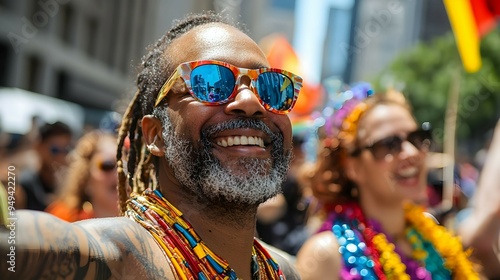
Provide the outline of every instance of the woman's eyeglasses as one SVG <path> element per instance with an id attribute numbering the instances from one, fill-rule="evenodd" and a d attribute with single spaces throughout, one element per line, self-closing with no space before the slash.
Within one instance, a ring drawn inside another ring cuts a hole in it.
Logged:
<path id="1" fill-rule="evenodd" d="M 116 166 L 116 161 L 114 160 L 106 160 L 102 161 L 99 161 L 97 165 L 100 170 L 106 172 L 110 172 L 115 170 Z"/>
<path id="2" fill-rule="evenodd" d="M 418 130 L 411 132 L 404 138 L 396 135 L 387 137 L 380 140 L 370 145 L 358 148 L 350 154 L 353 156 L 358 156 L 362 151 L 366 149 L 370 151 L 375 159 L 378 160 L 384 159 L 388 155 L 396 155 L 402 151 L 402 146 L 403 142 L 407 141 L 414 145 L 418 150 L 423 151 L 427 151 L 431 145 L 432 139 L 431 129 L 418 129 Z"/>
<path id="3" fill-rule="evenodd" d="M 71 150 L 72 148 L 69 146 L 63 146 L 65 147 L 55 145 L 51 145 L 49 149 L 50 149 L 50 152 L 53 156 L 64 155 L 68 154 Z"/>
<path id="4" fill-rule="evenodd" d="M 240 82 L 242 76 L 250 77 L 253 91 L 259 100 L 261 105 L 268 111 L 279 114 L 285 114 L 291 111 L 297 99 L 300 90 L 302 86 L 302 78 L 287 71 L 273 68 L 266 68 L 252 69 L 240 68 L 227 63 L 213 60 L 203 60 L 183 63 L 178 66 L 172 75 L 161 88 L 155 103 L 155 107 L 158 106 L 179 78 L 183 79 L 190 94 L 197 100 L 207 105 L 220 105 L 228 102 L 236 96 L 237 92 L 237 86 Z"/>

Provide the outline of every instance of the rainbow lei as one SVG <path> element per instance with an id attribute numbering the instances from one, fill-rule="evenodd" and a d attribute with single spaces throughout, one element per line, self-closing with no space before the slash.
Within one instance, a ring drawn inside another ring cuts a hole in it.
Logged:
<path id="1" fill-rule="evenodd" d="M 444 260 L 444 266 L 448 269 L 452 271 L 455 279 L 479 279 L 478 273 L 474 271 L 473 266 L 468 257 L 471 253 L 471 249 L 464 252 L 461 241 L 458 237 L 452 235 L 443 227 L 438 225 L 432 220 L 424 215 L 422 207 L 410 204 L 405 205 L 405 216 L 408 222 L 412 224 L 419 234 L 421 234 L 424 239 L 428 240 Z"/>
<path id="2" fill-rule="evenodd" d="M 341 273 L 342 279 L 452 279 L 479 279 L 479 275 L 474 270 L 472 264 L 468 259 L 469 252 L 464 252 L 459 239 L 451 235 L 447 230 L 430 219 L 423 214 L 423 208 L 411 204 L 405 205 L 405 217 L 409 226 L 406 231 L 406 236 L 412 245 L 413 249 L 412 259 L 405 257 L 383 232 L 376 221 L 367 221 L 358 204 L 350 203 L 349 204 L 337 205 L 331 210 L 329 219 L 323 225 L 322 230 L 332 230 L 338 239 L 339 250 L 344 260 L 344 266 Z"/>
<path id="3" fill-rule="evenodd" d="M 137 222 L 150 232 L 170 260 L 169 264 L 181 279 L 200 279 L 204 280 L 215 279 L 234 280 L 238 279 L 234 270 L 230 268 L 227 262 L 210 250 L 200 238 L 190 224 L 182 217 L 182 213 L 176 208 L 162 195 L 160 191 L 147 189 L 142 195 L 133 195 L 127 203 L 127 209 L 126 216 Z M 279 266 L 258 241 L 254 239 L 253 254 L 251 262 L 253 279 L 277 279 L 284 280 L 285 278 Z"/>

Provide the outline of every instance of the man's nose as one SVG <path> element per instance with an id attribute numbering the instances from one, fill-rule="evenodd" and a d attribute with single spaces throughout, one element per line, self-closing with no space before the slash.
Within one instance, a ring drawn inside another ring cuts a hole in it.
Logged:
<path id="1" fill-rule="evenodd" d="M 239 79 L 237 86 L 237 92 L 235 97 L 226 107 L 227 113 L 237 114 L 247 116 L 262 116 L 266 113 L 266 109 L 262 105 L 259 99 L 253 91 L 257 91 L 252 86 L 250 78 L 246 76 L 244 76 Z"/>

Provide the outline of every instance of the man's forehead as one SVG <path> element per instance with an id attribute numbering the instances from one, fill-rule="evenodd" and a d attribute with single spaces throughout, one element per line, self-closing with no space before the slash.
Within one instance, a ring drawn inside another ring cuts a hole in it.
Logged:
<path id="1" fill-rule="evenodd" d="M 229 29 L 225 26 L 209 24 L 210 25 L 200 26 L 201 32 L 194 32 L 194 36 L 198 42 L 204 43 L 208 46 L 212 45 L 216 45 L 223 41 L 230 40 L 231 36 L 234 36 L 235 30 Z"/>
<path id="2" fill-rule="evenodd" d="M 173 42 L 169 53 L 173 56 L 173 60 L 178 64 L 188 61 L 210 59 L 224 61 L 237 66 L 249 68 L 256 68 L 268 66 L 267 60 L 264 54 L 258 45 L 247 35 L 236 28 L 222 23 L 211 23 L 194 28 Z"/>

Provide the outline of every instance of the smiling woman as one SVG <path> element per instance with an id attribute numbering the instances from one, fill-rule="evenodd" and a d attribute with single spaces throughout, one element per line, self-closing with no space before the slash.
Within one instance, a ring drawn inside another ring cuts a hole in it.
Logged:
<path id="1" fill-rule="evenodd" d="M 318 158 L 314 167 L 308 171 L 306 180 L 323 206 L 319 215 L 325 219 L 319 231 L 307 241 L 297 255 L 297 266 L 304 279 L 479 279 L 459 240 L 424 214 L 423 209 L 411 202 L 421 200 L 426 194 L 426 158 L 431 140 L 427 125 L 419 127 L 412 115 L 409 107 L 401 93 L 390 91 L 384 94 L 373 94 L 369 88 L 358 86 L 339 94 L 339 103 L 333 105 L 334 113 L 325 118 L 324 126 L 320 128 Z"/>
<path id="2" fill-rule="evenodd" d="M 49 205 L 46 211 L 64 220 L 71 222 L 92 218 L 98 218 L 118 216 L 118 198 L 116 168 L 116 136 L 110 133 L 98 130 L 94 130 L 83 135 L 70 155 L 70 162 L 63 181 L 63 185 L 57 199 Z"/>

